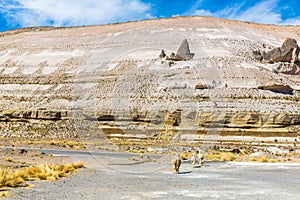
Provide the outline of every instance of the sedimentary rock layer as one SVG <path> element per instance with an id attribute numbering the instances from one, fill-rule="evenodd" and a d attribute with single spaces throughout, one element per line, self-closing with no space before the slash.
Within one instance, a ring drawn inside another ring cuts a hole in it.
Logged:
<path id="1" fill-rule="evenodd" d="M 295 136 L 299 135 L 299 98 L 300 80 L 296 70 L 291 73 L 287 73 L 297 62 L 272 64 L 259 61 L 252 52 L 269 52 L 281 46 L 286 37 L 294 38 L 299 41 L 300 37 L 299 27 L 284 27 L 269 25 L 262 25 L 202 17 L 188 17 L 145 21 L 101 26 L 62 28 L 42 28 L 23 29 L 1 33 L 0 42 L 0 135 L 7 137 L 61 137 L 120 138 L 142 138 L 160 137 L 164 134 L 172 133 L 171 136 L 176 137 L 180 134 L 192 134 L 196 135 L 214 133 L 226 135 Z M 189 51 L 194 53 L 189 59 L 169 60 L 160 55 L 163 48 L 166 55 L 176 52 L 183 40 L 188 42 Z"/>

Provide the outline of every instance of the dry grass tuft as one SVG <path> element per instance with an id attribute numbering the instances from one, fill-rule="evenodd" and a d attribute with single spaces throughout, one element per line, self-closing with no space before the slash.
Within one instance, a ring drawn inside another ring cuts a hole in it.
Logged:
<path id="1" fill-rule="evenodd" d="M 221 161 L 232 161 L 236 160 L 236 158 L 234 154 L 229 152 L 225 152 L 227 153 L 221 153 Z"/>
<path id="2" fill-rule="evenodd" d="M 254 157 L 252 157 L 251 156 L 250 161 L 254 162 L 258 161 L 258 159 Z"/>
<path id="3" fill-rule="evenodd" d="M 0 191 L 0 197 L 7 197 L 11 195 L 8 191 Z"/>
<path id="4" fill-rule="evenodd" d="M 208 154 L 207 157 L 209 160 L 214 161 L 220 161 L 221 159 L 221 155 L 217 154 Z"/>
<path id="5" fill-rule="evenodd" d="M 137 157 L 132 157 L 131 160 L 134 161 L 139 161 L 139 158 Z"/>
<path id="6" fill-rule="evenodd" d="M 53 140 L 49 142 L 51 143 L 50 144 L 55 146 L 62 147 L 69 147 L 75 150 L 84 149 L 86 148 L 84 144 L 82 142 L 78 141 L 66 141 L 68 140 L 61 141 Z"/>
<path id="7" fill-rule="evenodd" d="M 235 161 L 239 159 L 240 160 L 241 160 L 240 155 L 235 153 L 229 152 L 221 152 L 213 150 L 208 154 L 206 156 L 207 158 L 212 161 Z"/>
<path id="8" fill-rule="evenodd" d="M 143 149 L 132 149 L 134 150 L 128 150 L 127 152 L 136 153 L 143 154 L 141 153 L 145 153 L 147 152 Z"/>
<path id="9" fill-rule="evenodd" d="M 241 150 L 237 152 L 222 150 L 216 149 L 212 149 L 204 156 L 208 159 L 212 161 L 233 161 L 238 162 L 243 161 L 248 162 L 260 162 L 264 163 L 269 162 L 273 163 L 282 162 L 300 162 L 298 155 L 300 153 L 291 152 L 290 155 L 280 156 L 268 154 L 262 155 L 257 157 L 253 157 L 250 155 L 251 151 L 246 152 L 245 150 Z"/>
<path id="10" fill-rule="evenodd" d="M 265 156 L 261 156 L 263 157 L 260 157 L 259 161 L 262 162 L 268 162 L 268 160 Z"/>
<path id="11" fill-rule="evenodd" d="M 65 177 L 70 174 L 77 171 L 79 169 L 84 167 L 84 165 L 82 161 L 73 164 L 55 165 L 56 164 L 50 165 L 46 164 L 37 166 L 20 169 L 13 171 L 12 169 L 6 168 L 0 168 L 0 188 L 9 187 L 13 188 L 18 187 L 31 186 L 25 183 L 25 181 L 35 179 L 53 181 L 57 180 L 62 177 Z"/>
<path id="12" fill-rule="evenodd" d="M 12 163 L 16 163 L 23 164 L 23 165 L 27 163 L 23 161 L 14 160 L 13 158 L 8 157 L 4 159 L 6 160 L 5 161 Z"/>
<path id="13" fill-rule="evenodd" d="M 4 159 L 8 162 L 15 162 L 13 159 L 8 157 L 9 158 Z"/>
<path id="14" fill-rule="evenodd" d="M 25 182 L 25 180 L 20 176 L 19 176 L 12 171 L 11 169 L 7 168 L 0 168 L 0 188 L 7 187 L 12 187 L 12 188 L 16 187 L 20 187 L 23 182 Z"/>
<path id="15" fill-rule="evenodd" d="M 276 163 L 278 161 L 276 159 L 272 158 L 268 160 L 270 161 L 268 162 Z"/>

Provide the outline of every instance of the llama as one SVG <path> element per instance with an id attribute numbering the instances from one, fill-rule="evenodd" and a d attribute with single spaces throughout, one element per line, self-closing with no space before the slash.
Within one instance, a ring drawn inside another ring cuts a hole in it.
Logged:
<path id="1" fill-rule="evenodd" d="M 193 169 L 195 167 L 196 157 L 194 152 L 191 158 L 191 162 Z"/>
<path id="2" fill-rule="evenodd" d="M 172 160 L 173 167 L 174 171 L 175 174 L 179 174 L 179 170 L 181 163 L 181 161 L 180 154 L 176 154 L 175 158 Z"/>
<path id="3" fill-rule="evenodd" d="M 199 164 L 201 167 L 204 163 L 204 156 L 202 151 L 199 147 L 198 154 Z"/>

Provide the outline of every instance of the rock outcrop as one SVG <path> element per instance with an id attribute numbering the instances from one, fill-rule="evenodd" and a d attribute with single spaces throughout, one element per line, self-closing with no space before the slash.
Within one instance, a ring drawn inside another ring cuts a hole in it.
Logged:
<path id="1" fill-rule="evenodd" d="M 38 110 L 5 110 L 0 113 L 0 120 L 7 119 L 9 119 L 8 118 L 12 120 L 17 119 L 21 119 L 26 120 L 30 119 L 43 120 L 58 120 L 67 119 L 71 117 L 71 116 L 70 112 L 61 110 L 57 111 L 53 110 L 49 110 L 42 109 Z"/>
<path id="2" fill-rule="evenodd" d="M 189 45 L 187 39 L 184 39 L 181 44 L 179 48 L 178 49 L 176 55 L 173 51 L 170 56 L 167 56 L 166 60 L 179 61 L 186 61 L 190 60 L 194 57 L 194 53 L 191 53 L 189 47 Z"/>
<path id="3" fill-rule="evenodd" d="M 191 60 L 193 58 L 194 54 L 195 53 L 191 53 L 190 50 L 189 45 L 187 39 L 184 39 L 181 44 L 177 51 L 176 56 L 178 59 L 187 60 Z"/>
<path id="4" fill-rule="evenodd" d="M 261 52 L 256 50 L 252 52 L 253 56 L 254 59 L 260 61 L 264 60 L 263 59 L 263 56 Z"/>
<path id="5" fill-rule="evenodd" d="M 280 73 L 286 74 L 289 75 L 299 75 L 300 73 L 300 63 L 298 62 L 294 64 L 288 63 L 283 63 L 281 62 L 280 64 L 279 62 L 274 70 L 275 72 Z"/>
<path id="6" fill-rule="evenodd" d="M 298 59 L 300 49 L 298 45 L 296 40 L 292 38 L 287 38 L 284 42 L 281 47 L 273 49 L 273 50 L 267 52 L 256 50 L 252 51 L 252 55 L 255 60 L 265 62 L 272 64 L 274 64 L 275 62 L 274 71 L 278 73 L 282 73 L 290 75 L 298 75 L 300 71 L 300 65 Z"/>
<path id="7" fill-rule="evenodd" d="M 292 95 L 293 93 L 293 88 L 292 88 L 288 85 L 269 85 L 265 86 L 258 86 L 258 89 L 264 90 L 268 90 L 274 92 L 279 93 Z"/>
<path id="8" fill-rule="evenodd" d="M 162 50 L 159 56 L 160 59 L 162 59 L 166 57 L 165 51 L 163 50 Z"/>
<path id="9" fill-rule="evenodd" d="M 205 84 L 197 84 L 196 86 L 195 84 L 195 89 L 204 90 L 202 89 L 207 89 L 212 88 Z"/>
<path id="10" fill-rule="evenodd" d="M 269 52 L 263 53 L 263 59 L 268 62 L 272 63 L 281 62 L 288 62 L 294 64 L 297 60 L 298 62 L 298 57 L 300 50 L 296 40 L 291 38 L 287 38 L 284 42 L 280 48 L 273 49 L 273 50 Z"/>
<path id="11" fill-rule="evenodd" d="M 149 138 L 158 133 L 157 129 L 160 127 L 160 132 L 169 130 L 181 135 L 189 135 L 194 134 L 197 139 L 197 134 L 205 134 L 210 131 L 215 134 L 225 136 L 231 135 L 250 136 L 260 136 L 267 137 L 278 136 L 285 137 L 298 135 L 294 130 L 287 128 L 291 126 L 300 126 L 300 114 L 288 114 L 272 112 L 271 113 L 253 112 L 228 112 L 224 113 L 221 111 L 209 112 L 211 111 L 201 111 L 197 112 L 193 111 L 189 113 L 184 113 L 184 111 L 177 110 L 175 111 L 163 111 L 156 115 L 152 113 L 139 112 L 137 116 L 136 121 L 142 122 L 149 127 L 151 127 L 148 131 L 144 130 L 142 126 L 138 126 L 135 122 L 131 121 L 132 117 L 129 115 L 123 115 L 123 119 L 117 114 L 113 117 L 117 120 L 109 126 L 105 126 L 105 133 L 111 138 L 127 137 L 125 136 L 121 136 L 118 131 L 114 131 L 114 127 L 118 127 L 119 130 L 122 130 L 128 134 L 133 138 Z M 187 119 L 192 116 L 198 119 L 192 126 L 186 127 Z M 99 124 L 107 124 L 112 120 L 102 120 Z M 136 126 L 135 129 L 128 130 L 126 126 Z M 127 122 L 125 127 L 123 122 Z M 214 127 L 212 128 L 212 123 Z"/>

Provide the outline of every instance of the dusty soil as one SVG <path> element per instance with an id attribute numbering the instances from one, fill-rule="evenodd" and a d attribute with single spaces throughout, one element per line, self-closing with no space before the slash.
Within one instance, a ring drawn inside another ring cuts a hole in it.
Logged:
<path id="1" fill-rule="evenodd" d="M 73 160 L 69 157 L 65 157 L 63 156 L 57 157 L 50 154 L 47 154 L 37 150 L 19 149 L 7 149 L 3 148 L 1 149 L 0 150 L 0 167 L 6 167 L 19 168 L 26 167 L 43 164 L 45 163 L 50 164 L 62 164 L 71 163 L 72 161 Z"/>
<path id="2" fill-rule="evenodd" d="M 70 199 L 74 200 L 85 199 L 101 199 L 105 200 L 114 199 L 169 199 L 221 199 L 296 199 L 300 197 L 300 193 L 298 187 L 300 176 L 299 164 L 280 164 L 276 163 L 262 164 L 237 163 L 217 162 L 206 162 L 204 166 L 200 167 L 192 168 L 189 162 L 184 162 L 178 175 L 172 173 L 170 167 L 154 171 L 137 173 L 132 173 L 121 171 L 116 167 L 100 167 L 96 169 L 84 169 L 68 177 L 55 182 L 35 182 L 35 187 L 29 190 L 22 188 L 13 190 L 13 196 L 4 199 L 10 200 L 57 199 Z M 131 171 L 142 167 L 158 165 L 155 163 L 145 163 L 141 165 L 133 165 L 123 166 Z"/>
<path id="3" fill-rule="evenodd" d="M 45 182 L 37 181 L 31 182 L 35 185 L 32 189 L 22 188 L 18 188 L 8 191 L 13 195 L 2 199 L 12 200 L 53 199 L 112 199 L 197 199 L 201 198 L 208 199 L 279 199 L 295 199 L 300 196 L 298 188 L 300 176 L 300 163 L 265 163 L 243 162 L 214 162 L 205 160 L 205 164 L 201 167 L 197 165 L 193 169 L 188 159 L 183 161 L 179 175 L 173 174 L 172 167 L 170 163 L 171 157 L 165 155 L 145 154 L 141 156 L 140 154 L 129 153 L 100 151 L 98 152 L 59 150 L 59 148 L 50 150 L 2 149 L 0 151 L 1 166 L 8 166 L 19 167 L 45 163 L 71 163 L 75 161 L 82 160 L 85 164 L 86 168 L 66 178 L 53 182 Z M 9 157 L 13 162 L 5 159 Z"/>

